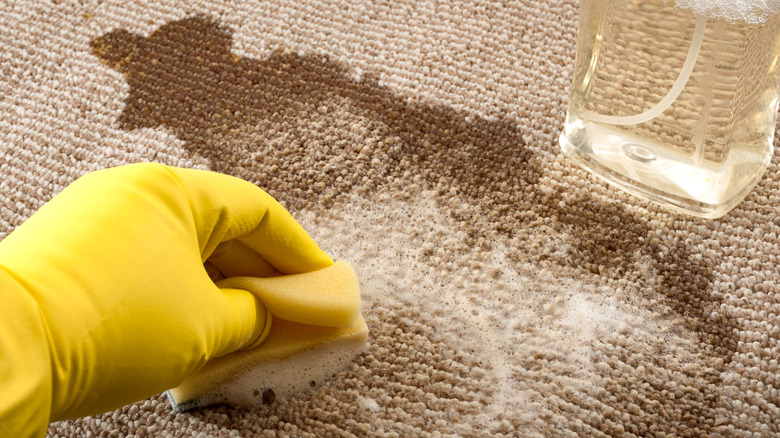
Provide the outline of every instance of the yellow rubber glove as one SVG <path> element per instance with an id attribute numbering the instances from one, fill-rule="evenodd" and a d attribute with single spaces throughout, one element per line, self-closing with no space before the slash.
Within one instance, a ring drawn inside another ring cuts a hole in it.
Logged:
<path id="1" fill-rule="evenodd" d="M 249 292 L 215 287 L 215 279 L 243 275 L 259 277 L 315 271 L 333 263 L 283 207 L 262 190 L 243 180 L 211 172 L 181 169 L 146 163 L 94 172 L 78 179 L 0 243 L 0 436 L 20 437 L 45 434 L 48 422 L 108 411 L 177 386 L 212 358 L 257 344 L 267 332 L 265 308 Z"/>

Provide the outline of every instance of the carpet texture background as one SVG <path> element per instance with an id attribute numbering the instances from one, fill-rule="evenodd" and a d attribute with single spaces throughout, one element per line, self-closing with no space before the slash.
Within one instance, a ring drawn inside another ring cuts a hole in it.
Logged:
<path id="1" fill-rule="evenodd" d="M 767 437 L 780 435 L 780 299 L 776 292 L 780 279 L 780 179 L 777 154 L 757 189 L 725 218 L 709 221 L 680 216 L 617 192 L 573 165 L 560 153 L 557 140 L 565 115 L 574 54 L 578 4 L 574 1 L 317 0 L 219 1 L 19 0 L 0 4 L 0 239 L 76 178 L 96 169 L 143 161 L 219 171 L 250 180 L 281 201 L 331 256 L 352 262 L 360 278 L 370 336 L 369 346 L 350 368 L 309 393 L 250 412 L 218 407 L 174 415 L 162 394 L 99 416 L 51 424 L 49 436 L 307 436 L 692 436 Z"/>

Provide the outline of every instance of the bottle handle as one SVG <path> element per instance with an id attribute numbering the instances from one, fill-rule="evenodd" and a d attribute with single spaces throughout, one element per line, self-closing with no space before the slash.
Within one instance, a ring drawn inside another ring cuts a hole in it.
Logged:
<path id="1" fill-rule="evenodd" d="M 615 125 L 634 125 L 648 121 L 656 117 L 666 110 L 679 96 L 682 92 L 689 79 L 697 59 L 702 43 L 707 21 L 705 17 L 698 17 L 695 26 L 689 50 L 686 59 L 680 72 L 675 82 L 672 87 L 664 98 L 654 106 L 648 110 L 639 114 L 628 116 L 615 116 L 599 114 L 587 111 L 583 114 L 583 118 L 594 122 Z"/>

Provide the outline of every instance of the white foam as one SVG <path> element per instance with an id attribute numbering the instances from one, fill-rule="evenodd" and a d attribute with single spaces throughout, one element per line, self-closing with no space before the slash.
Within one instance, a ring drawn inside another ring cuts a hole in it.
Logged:
<path id="1" fill-rule="evenodd" d="M 251 409 L 280 400 L 288 400 L 292 395 L 301 394 L 319 387 L 322 383 L 327 382 L 337 373 L 346 369 L 365 348 L 367 340 L 367 331 L 362 331 L 350 336 L 323 343 L 311 349 L 280 360 L 250 366 L 240 371 L 230 379 L 213 388 L 203 385 L 203 392 L 194 394 L 190 392 L 180 395 L 175 388 L 167 394 L 175 411 L 182 411 L 222 403 L 239 408 Z"/>
<path id="2" fill-rule="evenodd" d="M 677 6 L 683 9 L 689 10 L 697 15 L 708 18 L 722 19 L 733 22 L 741 22 L 758 24 L 767 22 L 780 11 L 780 0 L 676 0 Z"/>
<path id="3" fill-rule="evenodd" d="M 599 353 L 598 342 L 606 335 L 629 327 L 637 329 L 633 337 L 658 336 L 652 328 L 644 327 L 645 316 L 626 306 L 611 293 L 593 293 L 592 289 L 571 278 L 559 278 L 543 269 L 536 269 L 539 276 L 531 278 L 517 271 L 509 256 L 519 249 L 495 239 L 490 250 L 481 251 L 462 246 L 466 230 L 438 207 L 435 194 L 423 190 L 410 200 L 399 200 L 377 194 L 371 202 L 355 197 L 354 203 L 342 205 L 338 217 L 325 218 L 320 215 L 299 214 L 298 218 L 319 244 L 333 252 L 332 256 L 351 261 L 360 279 L 365 308 L 372 309 L 378 304 L 399 309 L 412 305 L 422 310 L 416 319 L 435 329 L 431 341 L 438 338 L 448 345 L 456 345 L 458 351 L 467 352 L 474 361 L 485 365 L 481 381 L 489 386 L 490 400 L 480 411 L 488 425 L 500 419 L 505 412 L 516 412 L 529 422 L 543 417 L 544 404 L 535 402 L 536 394 L 527 384 L 537 380 L 536 372 L 525 368 L 530 359 L 539 354 L 556 359 L 535 362 L 547 367 L 550 375 L 561 376 L 559 384 L 576 391 L 603 385 L 593 367 L 594 359 Z M 546 233 L 539 228 L 527 232 L 540 232 L 552 247 L 565 253 L 570 247 L 564 235 Z M 375 400 L 359 399 L 358 406 L 369 411 L 380 408 Z"/>
<path id="4" fill-rule="evenodd" d="M 377 401 L 372 398 L 367 397 L 359 396 L 357 400 L 357 406 L 361 409 L 367 410 L 372 412 L 376 412 L 380 411 L 380 407 Z"/>

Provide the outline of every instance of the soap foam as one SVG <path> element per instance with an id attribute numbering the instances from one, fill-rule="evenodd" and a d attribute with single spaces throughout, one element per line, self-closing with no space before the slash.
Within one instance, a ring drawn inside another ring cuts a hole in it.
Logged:
<path id="1" fill-rule="evenodd" d="M 473 363 L 451 364 L 453 375 L 461 375 L 464 364 L 489 395 L 479 414 L 490 428 L 501 431 L 502 417 L 506 412 L 518 413 L 529 422 L 540 421 L 546 415 L 543 395 L 547 388 L 532 386 L 543 376 L 560 376 L 560 382 L 538 384 L 566 386 L 573 391 L 587 392 L 602 385 L 595 365 L 601 339 L 614 333 L 631 333 L 634 339 L 650 336 L 663 337 L 652 327 L 636 327 L 649 317 L 621 303 L 610 290 L 594 289 L 570 278 L 558 278 L 540 266 L 532 266 L 533 276 L 512 262 L 511 253 L 518 250 L 497 238 L 489 249 L 468 246 L 468 227 L 482 224 L 461 224 L 436 205 L 441 201 L 434 192 L 421 191 L 412 199 L 394 199 L 393 195 L 375 194 L 370 201 L 358 198 L 342 206 L 338 217 L 300 213 L 298 219 L 324 249 L 335 252 L 331 256 L 351 261 L 360 279 L 366 319 L 370 320 L 373 308 L 384 307 L 396 309 L 397 315 L 383 314 L 382 320 L 404 325 L 410 308 L 415 308 L 414 318 L 422 325 L 436 329 L 429 337 L 431 344 L 439 340 L 474 359 Z M 396 331 L 373 350 L 401 354 L 393 348 L 406 348 L 407 344 L 390 339 L 401 333 Z M 563 235 L 547 235 L 543 238 L 564 253 L 569 247 Z M 363 400 L 359 405 L 372 409 L 373 403 Z M 531 232 L 545 233 L 543 227 Z M 420 349 L 419 354 L 430 353 Z"/>
<path id="2" fill-rule="evenodd" d="M 332 379 L 334 375 L 345 370 L 366 347 L 368 331 L 363 319 L 351 334 L 324 341 L 309 349 L 280 360 L 271 360 L 260 363 L 250 360 L 236 360 L 216 371 L 224 377 L 220 379 L 201 379 L 189 385 L 184 385 L 169 391 L 168 396 L 175 411 L 182 411 L 221 403 L 238 408 L 251 409 L 285 400 L 296 394 L 304 394 L 319 387 Z M 241 356 L 251 355 L 251 352 L 237 352 Z"/>
<path id="3" fill-rule="evenodd" d="M 741 22 L 746 23 L 758 24 L 766 22 L 780 11 L 780 0 L 676 0 L 676 4 L 680 8 L 692 11 L 696 15 L 708 18 L 722 19 L 728 21 L 737 23 Z"/>

